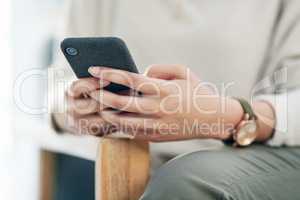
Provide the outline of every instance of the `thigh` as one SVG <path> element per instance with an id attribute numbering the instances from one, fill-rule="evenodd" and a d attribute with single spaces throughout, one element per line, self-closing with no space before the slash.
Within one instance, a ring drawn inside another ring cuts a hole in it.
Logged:
<path id="1" fill-rule="evenodd" d="M 295 199 L 299 199 L 300 195 L 299 184 L 300 186 L 300 148 L 271 148 L 257 145 L 249 148 L 239 149 L 228 147 L 213 151 L 200 151 L 180 156 L 170 161 L 156 171 L 149 184 L 141 200 L 167 199 L 178 200 L 233 199 L 241 199 L 245 200 L 252 199 L 259 200 L 270 199 L 283 200 L 287 199 L 291 200 Z"/>

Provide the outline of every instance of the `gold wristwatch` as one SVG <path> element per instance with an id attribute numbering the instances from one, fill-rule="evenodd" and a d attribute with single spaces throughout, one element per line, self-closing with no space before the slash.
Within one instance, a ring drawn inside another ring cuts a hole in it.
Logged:
<path id="1" fill-rule="evenodd" d="M 232 135 L 230 139 L 233 142 L 234 146 L 239 146 L 243 147 L 248 146 L 254 142 L 257 137 L 257 117 L 254 112 L 250 104 L 244 99 L 238 98 L 234 99 L 238 100 L 242 107 L 244 112 L 243 120 L 237 125 L 235 129 L 232 130 Z"/>

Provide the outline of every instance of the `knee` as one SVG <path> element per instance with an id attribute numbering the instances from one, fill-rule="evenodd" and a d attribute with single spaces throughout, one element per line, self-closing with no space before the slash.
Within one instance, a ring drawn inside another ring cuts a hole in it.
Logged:
<path id="1" fill-rule="evenodd" d="M 267 147 L 257 146 L 253 146 L 252 148 L 242 149 L 225 148 L 219 151 L 201 151 L 184 155 L 177 158 L 167 163 L 156 172 L 152 178 L 141 200 L 157 200 L 162 199 L 183 200 L 195 200 L 202 199 L 206 200 L 215 199 L 262 199 L 262 197 L 269 199 L 269 195 L 275 191 L 266 187 L 271 182 L 278 176 L 273 176 L 273 179 L 267 179 L 261 178 L 270 175 L 270 173 L 279 175 L 276 181 L 281 182 L 280 177 L 284 177 L 282 170 L 278 170 L 278 166 L 273 163 L 280 163 L 287 173 L 291 169 L 288 164 L 283 165 L 280 158 L 284 152 L 278 152 L 270 151 Z"/>
<path id="2" fill-rule="evenodd" d="M 147 187 L 145 192 L 140 200 L 163 200 L 167 199 L 178 200 L 195 200 L 202 199 L 206 200 L 223 199 L 232 199 L 227 191 L 227 186 L 226 181 L 222 180 L 222 175 L 224 177 L 220 171 L 222 167 L 218 160 L 222 156 L 215 152 L 196 152 L 179 157 L 169 162 L 156 171 Z"/>

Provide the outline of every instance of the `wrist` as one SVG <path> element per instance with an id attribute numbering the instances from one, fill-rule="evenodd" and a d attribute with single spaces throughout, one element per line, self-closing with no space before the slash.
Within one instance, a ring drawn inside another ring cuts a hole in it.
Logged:
<path id="1" fill-rule="evenodd" d="M 231 131 L 242 121 L 244 114 L 243 108 L 242 107 L 239 101 L 233 98 L 225 98 L 220 101 L 226 102 L 222 104 L 224 108 L 221 113 L 220 117 L 224 123 L 224 127 L 226 127 L 220 134 L 218 139 L 223 140 L 224 140 L 228 139 L 232 137 L 232 135 Z"/>
<path id="2" fill-rule="evenodd" d="M 243 119 L 244 113 L 243 109 L 239 101 L 233 98 L 223 97 L 219 97 L 214 99 L 210 99 L 206 104 L 206 110 L 210 110 L 213 111 L 213 114 L 204 114 L 200 113 L 199 116 L 200 117 L 199 121 L 209 124 L 210 130 L 208 135 L 206 130 L 205 134 L 202 134 L 202 130 L 200 130 L 201 134 L 200 138 L 203 139 L 203 135 L 208 139 L 226 140 L 232 136 L 231 130 L 235 128 Z"/>
<path id="3" fill-rule="evenodd" d="M 229 138 L 224 140 L 225 143 L 232 144 L 235 146 L 239 146 L 243 147 L 248 146 L 253 143 L 257 139 L 258 131 L 258 119 L 253 107 L 248 101 L 242 98 L 234 98 L 240 105 L 241 106 L 243 111 L 242 114 L 242 119 L 234 126 L 229 130 L 230 134 Z"/>
<path id="4" fill-rule="evenodd" d="M 242 119 L 235 125 L 228 137 L 224 141 L 230 142 L 234 142 L 234 145 L 241 146 L 248 146 L 252 143 L 256 141 L 257 142 L 264 142 L 271 138 L 274 129 L 275 123 L 275 113 L 273 109 L 272 105 L 267 102 L 260 101 L 258 102 L 254 102 L 251 106 L 250 103 L 243 99 L 236 99 L 242 108 L 243 112 L 242 113 Z"/>
<path id="5" fill-rule="evenodd" d="M 229 98 L 229 103 L 228 107 L 232 108 L 231 109 L 228 114 L 230 115 L 229 120 L 232 126 L 235 127 L 241 122 L 245 114 L 240 102 L 237 99 L 233 98 Z"/>
<path id="6" fill-rule="evenodd" d="M 271 104 L 265 101 L 257 101 L 253 103 L 253 108 L 255 113 L 258 117 L 257 123 L 258 125 L 257 136 L 256 141 L 259 142 L 265 142 L 271 138 L 273 134 L 275 127 L 276 117 L 274 109 Z"/>

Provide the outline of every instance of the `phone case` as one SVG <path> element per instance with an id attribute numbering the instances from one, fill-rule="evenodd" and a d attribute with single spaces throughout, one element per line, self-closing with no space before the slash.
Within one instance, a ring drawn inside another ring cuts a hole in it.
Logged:
<path id="1" fill-rule="evenodd" d="M 137 68 L 127 47 L 125 43 L 122 39 L 114 37 L 101 37 L 99 38 L 68 38 L 64 40 L 61 44 L 61 49 L 67 60 L 68 61 L 77 77 L 80 78 L 91 77 L 87 69 L 92 66 L 103 66 L 138 73 Z M 106 89 L 113 92 L 117 92 L 128 89 L 127 87 L 120 85 L 112 83 L 104 89 Z"/>

